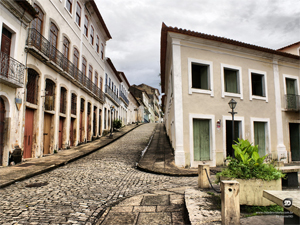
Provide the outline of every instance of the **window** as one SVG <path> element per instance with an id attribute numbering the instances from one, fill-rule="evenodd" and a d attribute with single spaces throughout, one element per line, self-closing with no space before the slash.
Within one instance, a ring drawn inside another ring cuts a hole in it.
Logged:
<path id="1" fill-rule="evenodd" d="M 58 60 L 58 58 L 56 56 L 57 52 L 56 48 L 57 46 L 58 34 L 58 29 L 54 23 L 51 23 L 50 30 L 50 56 L 51 60 L 52 60 L 57 63 L 59 63 Z"/>
<path id="2" fill-rule="evenodd" d="M 35 4 L 34 3 L 34 7 L 35 9 L 38 13 L 37 17 L 33 20 L 31 24 L 32 26 L 32 28 L 36 29 L 41 35 L 42 31 L 43 25 L 43 20 L 44 14 L 40 8 L 40 7 Z"/>
<path id="3" fill-rule="evenodd" d="M 210 89 L 209 84 L 209 67 L 208 65 L 204 65 L 200 64 L 192 63 L 192 88 L 204 89 L 208 90 Z"/>
<path id="4" fill-rule="evenodd" d="M 69 12 L 72 13 L 72 1 L 74 0 L 66 0 L 66 7 Z"/>
<path id="5" fill-rule="evenodd" d="M 86 76 L 87 62 L 85 58 L 83 56 L 82 61 L 82 73 Z"/>
<path id="6" fill-rule="evenodd" d="M 97 34 L 96 41 L 96 50 L 98 54 L 99 52 L 99 36 Z"/>
<path id="7" fill-rule="evenodd" d="M 89 79 L 92 80 L 93 67 L 90 65 L 89 66 Z"/>
<path id="8" fill-rule="evenodd" d="M 31 103 L 33 104 L 37 104 L 38 84 L 38 73 L 34 70 L 30 68 L 28 70 L 28 81 L 26 86 L 27 92 L 26 91 L 27 95 L 26 101 Z"/>
<path id="9" fill-rule="evenodd" d="M 241 67 L 229 65 L 221 64 L 221 73 L 222 91 L 222 95 L 223 99 L 225 96 L 239 97 L 242 99 L 243 99 L 242 88 L 242 78 Z"/>
<path id="10" fill-rule="evenodd" d="M 264 82 L 264 75 L 261 74 L 251 73 L 252 90 L 252 95 L 260 96 L 265 97 Z"/>
<path id="11" fill-rule="evenodd" d="M 93 26 L 91 26 L 90 38 L 90 42 L 93 46 L 94 42 L 94 30 Z"/>
<path id="12" fill-rule="evenodd" d="M 111 79 L 109 77 L 109 84 L 108 85 L 110 89 L 111 87 Z"/>
<path id="13" fill-rule="evenodd" d="M 68 39 L 65 37 L 64 36 L 63 45 L 63 53 L 64 57 L 68 59 L 69 57 L 69 47 L 70 43 Z"/>
<path id="14" fill-rule="evenodd" d="M 114 83 L 112 81 L 112 87 L 111 88 L 113 92 L 114 90 Z"/>
<path id="15" fill-rule="evenodd" d="M 286 108 L 289 110 L 299 110 L 300 106 L 299 105 L 300 103 L 298 94 L 297 83 L 297 79 L 293 79 L 292 77 L 285 77 L 286 101 Z"/>
<path id="16" fill-rule="evenodd" d="M 76 12 L 76 16 L 75 20 L 78 25 L 80 26 L 81 22 L 81 7 L 79 3 L 77 1 Z"/>
<path id="17" fill-rule="evenodd" d="M 238 70 L 231 69 L 227 68 L 224 68 L 224 72 L 225 88 L 225 92 L 235 93 L 239 93 L 239 80 Z"/>
<path id="18" fill-rule="evenodd" d="M 66 99 L 66 94 L 67 92 L 65 88 L 63 87 L 61 87 L 60 103 L 60 113 L 64 113 L 65 115 L 66 111 L 66 104 L 67 106 Z"/>
<path id="19" fill-rule="evenodd" d="M 102 43 L 101 44 L 101 59 L 105 58 L 104 57 L 104 47 Z"/>
<path id="20" fill-rule="evenodd" d="M 75 48 L 74 47 L 73 60 L 73 64 L 74 64 L 77 69 L 79 65 L 79 51 Z"/>
<path id="21" fill-rule="evenodd" d="M 94 82 L 97 87 L 98 87 L 98 74 L 99 73 L 95 72 L 95 78 Z"/>
<path id="22" fill-rule="evenodd" d="M 211 94 L 209 95 L 214 96 L 213 89 L 213 72 L 212 70 L 213 66 L 213 62 L 198 59 L 188 58 L 188 64 L 189 94 L 196 93 L 207 94 Z M 170 86 L 171 94 L 172 96 L 173 88 L 173 75 L 171 70 L 170 74 L 170 78 L 169 85 Z"/>
<path id="23" fill-rule="evenodd" d="M 87 16 L 85 16 L 84 27 L 84 33 L 87 38 L 88 36 L 88 20 Z"/>
<path id="24" fill-rule="evenodd" d="M 102 85 L 103 81 L 102 77 L 100 77 L 100 88 L 102 92 L 103 88 Z"/>
<path id="25" fill-rule="evenodd" d="M 71 114 L 76 115 L 77 103 L 77 98 L 76 94 L 72 93 L 71 98 Z"/>

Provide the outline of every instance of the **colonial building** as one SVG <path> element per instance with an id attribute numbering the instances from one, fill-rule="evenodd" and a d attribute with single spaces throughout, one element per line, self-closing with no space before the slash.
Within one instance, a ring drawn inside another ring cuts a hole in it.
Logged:
<path id="1" fill-rule="evenodd" d="M 141 84 L 136 86 L 144 90 L 148 95 L 150 99 L 150 104 L 153 110 L 154 115 L 152 116 L 156 119 L 153 120 L 156 122 L 160 121 L 161 117 L 160 113 L 159 96 L 160 95 L 159 90 L 148 85 L 144 84 Z"/>
<path id="2" fill-rule="evenodd" d="M 22 144 L 22 133 L 23 127 L 21 122 L 23 117 L 24 105 L 24 96 L 25 86 L 24 77 L 26 73 L 26 61 L 25 42 L 27 35 L 27 28 L 32 20 L 36 17 L 37 13 L 33 7 L 26 1 L 14 1 L 0 0 L 0 28 L 1 32 L 0 41 L 1 48 L 0 57 L 0 166 L 9 164 L 9 153 L 23 145 Z"/>
<path id="3" fill-rule="evenodd" d="M 106 43 L 111 37 L 109 32 L 94 1 L 81 0 L 73 1 L 45 1 L 33 0 L 32 4 L 38 13 L 37 18 L 33 20 L 28 31 L 25 49 L 28 53 L 26 61 L 28 70 L 25 79 L 26 88 L 24 92 L 25 105 L 24 118 L 24 138 L 22 142 L 23 158 L 40 157 L 47 154 L 51 154 L 60 149 L 64 149 L 93 140 L 102 135 L 102 113 L 105 96 L 103 92 L 103 84 L 105 65 L 105 49 Z"/>
<path id="4" fill-rule="evenodd" d="M 127 125 L 128 121 L 128 111 L 129 101 L 128 97 L 129 89 L 130 85 L 124 73 L 123 72 L 119 72 L 119 75 L 122 81 L 121 82 L 119 85 L 119 97 L 121 101 L 120 102 L 120 113 L 119 118 L 122 122 L 122 125 Z"/>
<path id="5" fill-rule="evenodd" d="M 269 154 L 273 159 L 287 161 L 300 161 L 300 116 L 299 87 L 300 73 L 299 42 L 279 50 L 274 50 L 241 42 L 192 31 L 169 27 L 163 23 L 161 31 L 161 79 L 163 98 L 164 119 L 167 132 L 175 152 L 175 162 L 177 166 L 186 166 L 195 167 L 199 164 L 205 163 L 211 166 L 222 165 L 227 156 L 232 154 L 231 148 L 232 140 L 239 138 L 247 139 L 259 147 L 259 155 Z M 232 137 L 232 116 L 228 113 L 230 109 L 228 103 L 233 98 L 237 103 L 234 127 L 236 131 Z"/>
<path id="6" fill-rule="evenodd" d="M 128 97 L 129 103 L 127 113 L 127 120 L 128 124 L 139 122 L 143 121 L 142 120 L 142 118 L 141 113 L 142 115 L 140 104 L 136 98 L 130 92 L 128 93 Z"/>
<path id="7" fill-rule="evenodd" d="M 141 108 L 143 108 L 142 112 L 143 116 L 141 117 L 143 122 L 149 123 L 150 122 L 154 122 L 155 116 L 154 118 L 154 113 L 152 105 L 150 103 L 150 98 L 146 91 L 140 87 L 139 87 L 135 85 L 131 85 L 129 89 L 132 94 L 139 102 Z"/>

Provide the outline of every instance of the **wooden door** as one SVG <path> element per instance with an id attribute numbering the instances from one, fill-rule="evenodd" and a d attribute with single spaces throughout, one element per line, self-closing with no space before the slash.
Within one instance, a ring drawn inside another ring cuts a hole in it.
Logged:
<path id="1" fill-rule="evenodd" d="M 4 147 L 4 143 L 5 127 L 5 106 L 4 101 L 0 96 L 0 166 L 2 166 L 3 155 Z"/>
<path id="2" fill-rule="evenodd" d="M 83 117 L 83 113 L 84 112 L 80 111 L 80 126 L 79 124 L 80 128 L 79 130 L 80 132 L 80 142 L 83 142 L 83 120 L 82 122 Z"/>
<path id="3" fill-rule="evenodd" d="M 32 156 L 32 151 L 33 133 L 34 115 L 34 110 L 32 109 L 26 108 L 25 117 L 25 122 L 24 139 L 24 153 L 23 157 L 26 158 L 31 158 Z"/>
<path id="4" fill-rule="evenodd" d="M 194 150 L 194 161 L 197 161 L 210 160 L 210 130 L 209 125 L 210 121 L 209 120 L 201 119 L 193 119 L 193 130 Z"/>
<path id="5" fill-rule="evenodd" d="M 1 64 L 0 62 L 1 68 L 0 75 L 3 76 L 8 77 L 9 67 L 9 61 L 11 45 L 11 41 L 12 33 L 5 28 L 3 27 L 2 31 L 1 48 Z"/>
<path id="6" fill-rule="evenodd" d="M 63 143 L 62 145 L 63 141 L 63 130 L 64 118 L 60 117 L 59 122 L 59 149 L 62 149 L 63 147 Z"/>
<path id="7" fill-rule="evenodd" d="M 44 116 L 44 154 L 50 154 L 50 142 L 51 132 L 50 134 L 51 130 L 51 119 L 52 115 L 47 113 L 45 113 Z"/>
<path id="8" fill-rule="evenodd" d="M 70 132 L 69 137 L 70 135 L 70 146 L 74 146 L 74 130 L 73 132 L 74 127 L 74 123 L 75 119 L 73 118 L 71 118 L 70 125 Z"/>
<path id="9" fill-rule="evenodd" d="M 92 139 L 90 138 L 91 134 L 91 124 L 90 117 L 91 117 L 89 113 L 87 116 L 87 124 L 86 122 L 87 128 L 87 140 L 88 140 Z"/>
<path id="10" fill-rule="evenodd" d="M 290 145 L 292 161 L 300 161 L 300 124 L 296 123 L 291 123 L 289 124 L 290 138 Z"/>

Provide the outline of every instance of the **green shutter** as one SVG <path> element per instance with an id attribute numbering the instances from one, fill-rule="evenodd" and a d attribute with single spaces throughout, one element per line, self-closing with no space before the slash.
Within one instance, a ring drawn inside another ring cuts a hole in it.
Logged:
<path id="1" fill-rule="evenodd" d="M 257 145 L 258 145 L 258 152 L 261 157 L 265 155 L 266 155 L 266 145 L 265 128 L 265 122 L 254 122 L 254 144 Z"/>
<path id="2" fill-rule="evenodd" d="M 237 75 L 237 71 L 233 70 L 224 69 L 225 88 L 225 92 L 236 93 L 238 93 L 238 82 L 237 84 L 238 79 Z"/>
<path id="3" fill-rule="evenodd" d="M 194 150 L 194 161 L 197 161 L 210 160 L 210 137 L 209 120 L 193 119 L 193 130 Z"/>
<path id="4" fill-rule="evenodd" d="M 291 94 L 291 95 L 295 95 L 296 93 L 295 83 L 295 79 L 292 79 L 286 78 L 286 90 L 288 95 Z"/>

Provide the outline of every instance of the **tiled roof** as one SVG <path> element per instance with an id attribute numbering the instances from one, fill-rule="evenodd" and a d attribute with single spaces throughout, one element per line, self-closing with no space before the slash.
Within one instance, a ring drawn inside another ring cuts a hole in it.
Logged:
<path id="1" fill-rule="evenodd" d="M 130 87 L 130 83 L 129 83 L 125 74 L 124 73 L 124 72 L 118 71 L 120 75 L 121 73 L 121 77 L 122 75 L 124 79 L 128 86 L 129 87 Z"/>
<path id="2" fill-rule="evenodd" d="M 117 71 L 110 58 L 107 57 L 106 60 L 108 64 L 111 68 L 120 82 L 122 82 L 122 79 L 121 79 L 118 71 Z"/>
<path id="3" fill-rule="evenodd" d="M 169 27 L 164 23 L 162 23 L 161 36 L 161 57 L 160 61 L 161 65 L 161 83 L 162 93 L 164 93 L 165 84 L 164 79 L 165 81 L 165 65 L 166 61 L 167 39 L 167 33 L 170 32 L 182 34 L 210 40 L 224 43 L 238 46 L 246 48 L 260 51 L 291 58 L 300 60 L 299 56 L 267 48 L 241 42 L 234 40 L 222 37 L 215 36 L 188 30 L 183 29 L 175 27 Z"/>

